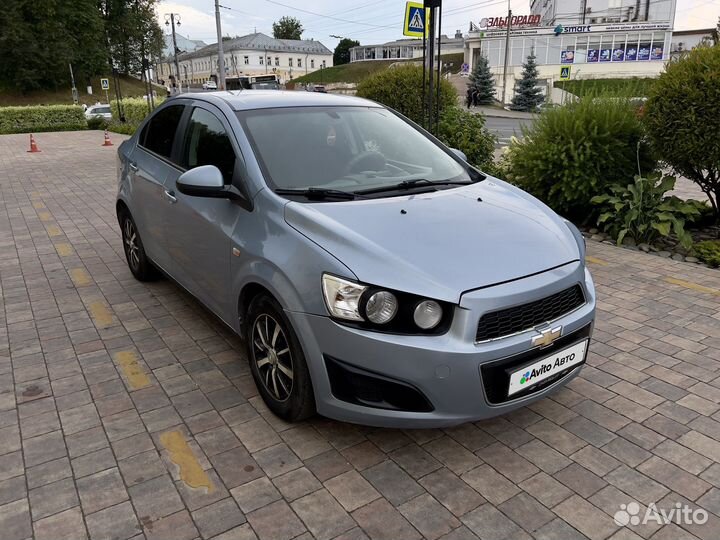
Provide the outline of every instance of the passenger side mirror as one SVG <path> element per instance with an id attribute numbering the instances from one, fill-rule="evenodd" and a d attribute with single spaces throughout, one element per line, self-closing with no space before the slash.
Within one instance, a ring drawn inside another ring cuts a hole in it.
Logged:
<path id="1" fill-rule="evenodd" d="M 458 149 L 454 148 L 450 148 L 450 149 L 454 154 L 465 162 L 467 162 L 467 157 L 465 153 Z"/>
<path id="2" fill-rule="evenodd" d="M 229 198 L 225 188 L 223 176 L 220 170 L 215 165 L 204 165 L 189 170 L 184 173 L 177 179 L 176 184 L 178 191 L 186 195 L 202 197 Z"/>

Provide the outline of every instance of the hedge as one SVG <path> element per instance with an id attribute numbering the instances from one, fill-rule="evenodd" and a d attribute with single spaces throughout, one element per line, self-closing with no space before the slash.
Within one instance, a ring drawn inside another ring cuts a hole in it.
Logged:
<path id="1" fill-rule="evenodd" d="M 113 119 L 108 126 L 108 130 L 118 133 L 132 135 L 140 124 L 149 113 L 148 102 L 143 98 L 128 98 L 122 100 L 123 108 L 126 122 L 120 122 L 120 118 L 117 101 L 111 101 L 111 108 Z M 164 98 L 154 97 L 155 108 L 164 102 Z"/>
<path id="2" fill-rule="evenodd" d="M 0 107 L 0 134 L 25 133 L 55 131 L 87 130 L 87 124 L 82 107 L 71 105 L 49 105 L 47 106 L 24 106 Z"/>

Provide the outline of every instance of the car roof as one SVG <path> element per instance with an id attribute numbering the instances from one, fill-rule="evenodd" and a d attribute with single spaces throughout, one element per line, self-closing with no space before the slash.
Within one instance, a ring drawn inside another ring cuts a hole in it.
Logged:
<path id="1" fill-rule="evenodd" d="M 302 91 L 260 90 L 241 90 L 237 91 L 225 91 L 206 93 L 192 93 L 182 94 L 176 97 L 209 101 L 214 102 L 216 98 L 224 101 L 235 111 L 285 107 L 326 106 L 348 106 L 381 107 L 377 103 L 356 97 L 333 94 L 323 94 L 314 92 Z"/>

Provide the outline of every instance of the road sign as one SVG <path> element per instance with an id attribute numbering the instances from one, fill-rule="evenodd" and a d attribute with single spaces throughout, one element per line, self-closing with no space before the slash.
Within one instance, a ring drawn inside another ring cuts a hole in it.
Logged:
<path id="1" fill-rule="evenodd" d="M 425 9 L 423 3 L 407 2 L 406 7 L 403 28 L 403 35 L 414 37 L 422 37 L 427 34 L 429 19 L 429 15 L 428 10 Z"/>
<path id="2" fill-rule="evenodd" d="M 107 78 L 101 78 L 100 81 L 102 90 L 109 90 L 109 79 Z"/>
<path id="3" fill-rule="evenodd" d="M 560 80 L 562 81 L 566 81 L 571 79 L 571 66 L 562 66 L 560 70 Z"/>

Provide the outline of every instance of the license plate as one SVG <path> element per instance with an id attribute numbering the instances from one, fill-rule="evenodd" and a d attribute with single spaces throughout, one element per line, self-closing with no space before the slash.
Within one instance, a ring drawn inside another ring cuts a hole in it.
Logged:
<path id="1" fill-rule="evenodd" d="M 508 396 L 518 393 L 573 366 L 580 364 L 584 361 L 589 340 L 585 340 L 565 349 L 556 352 L 534 363 L 524 367 L 512 373 L 510 377 Z"/>

